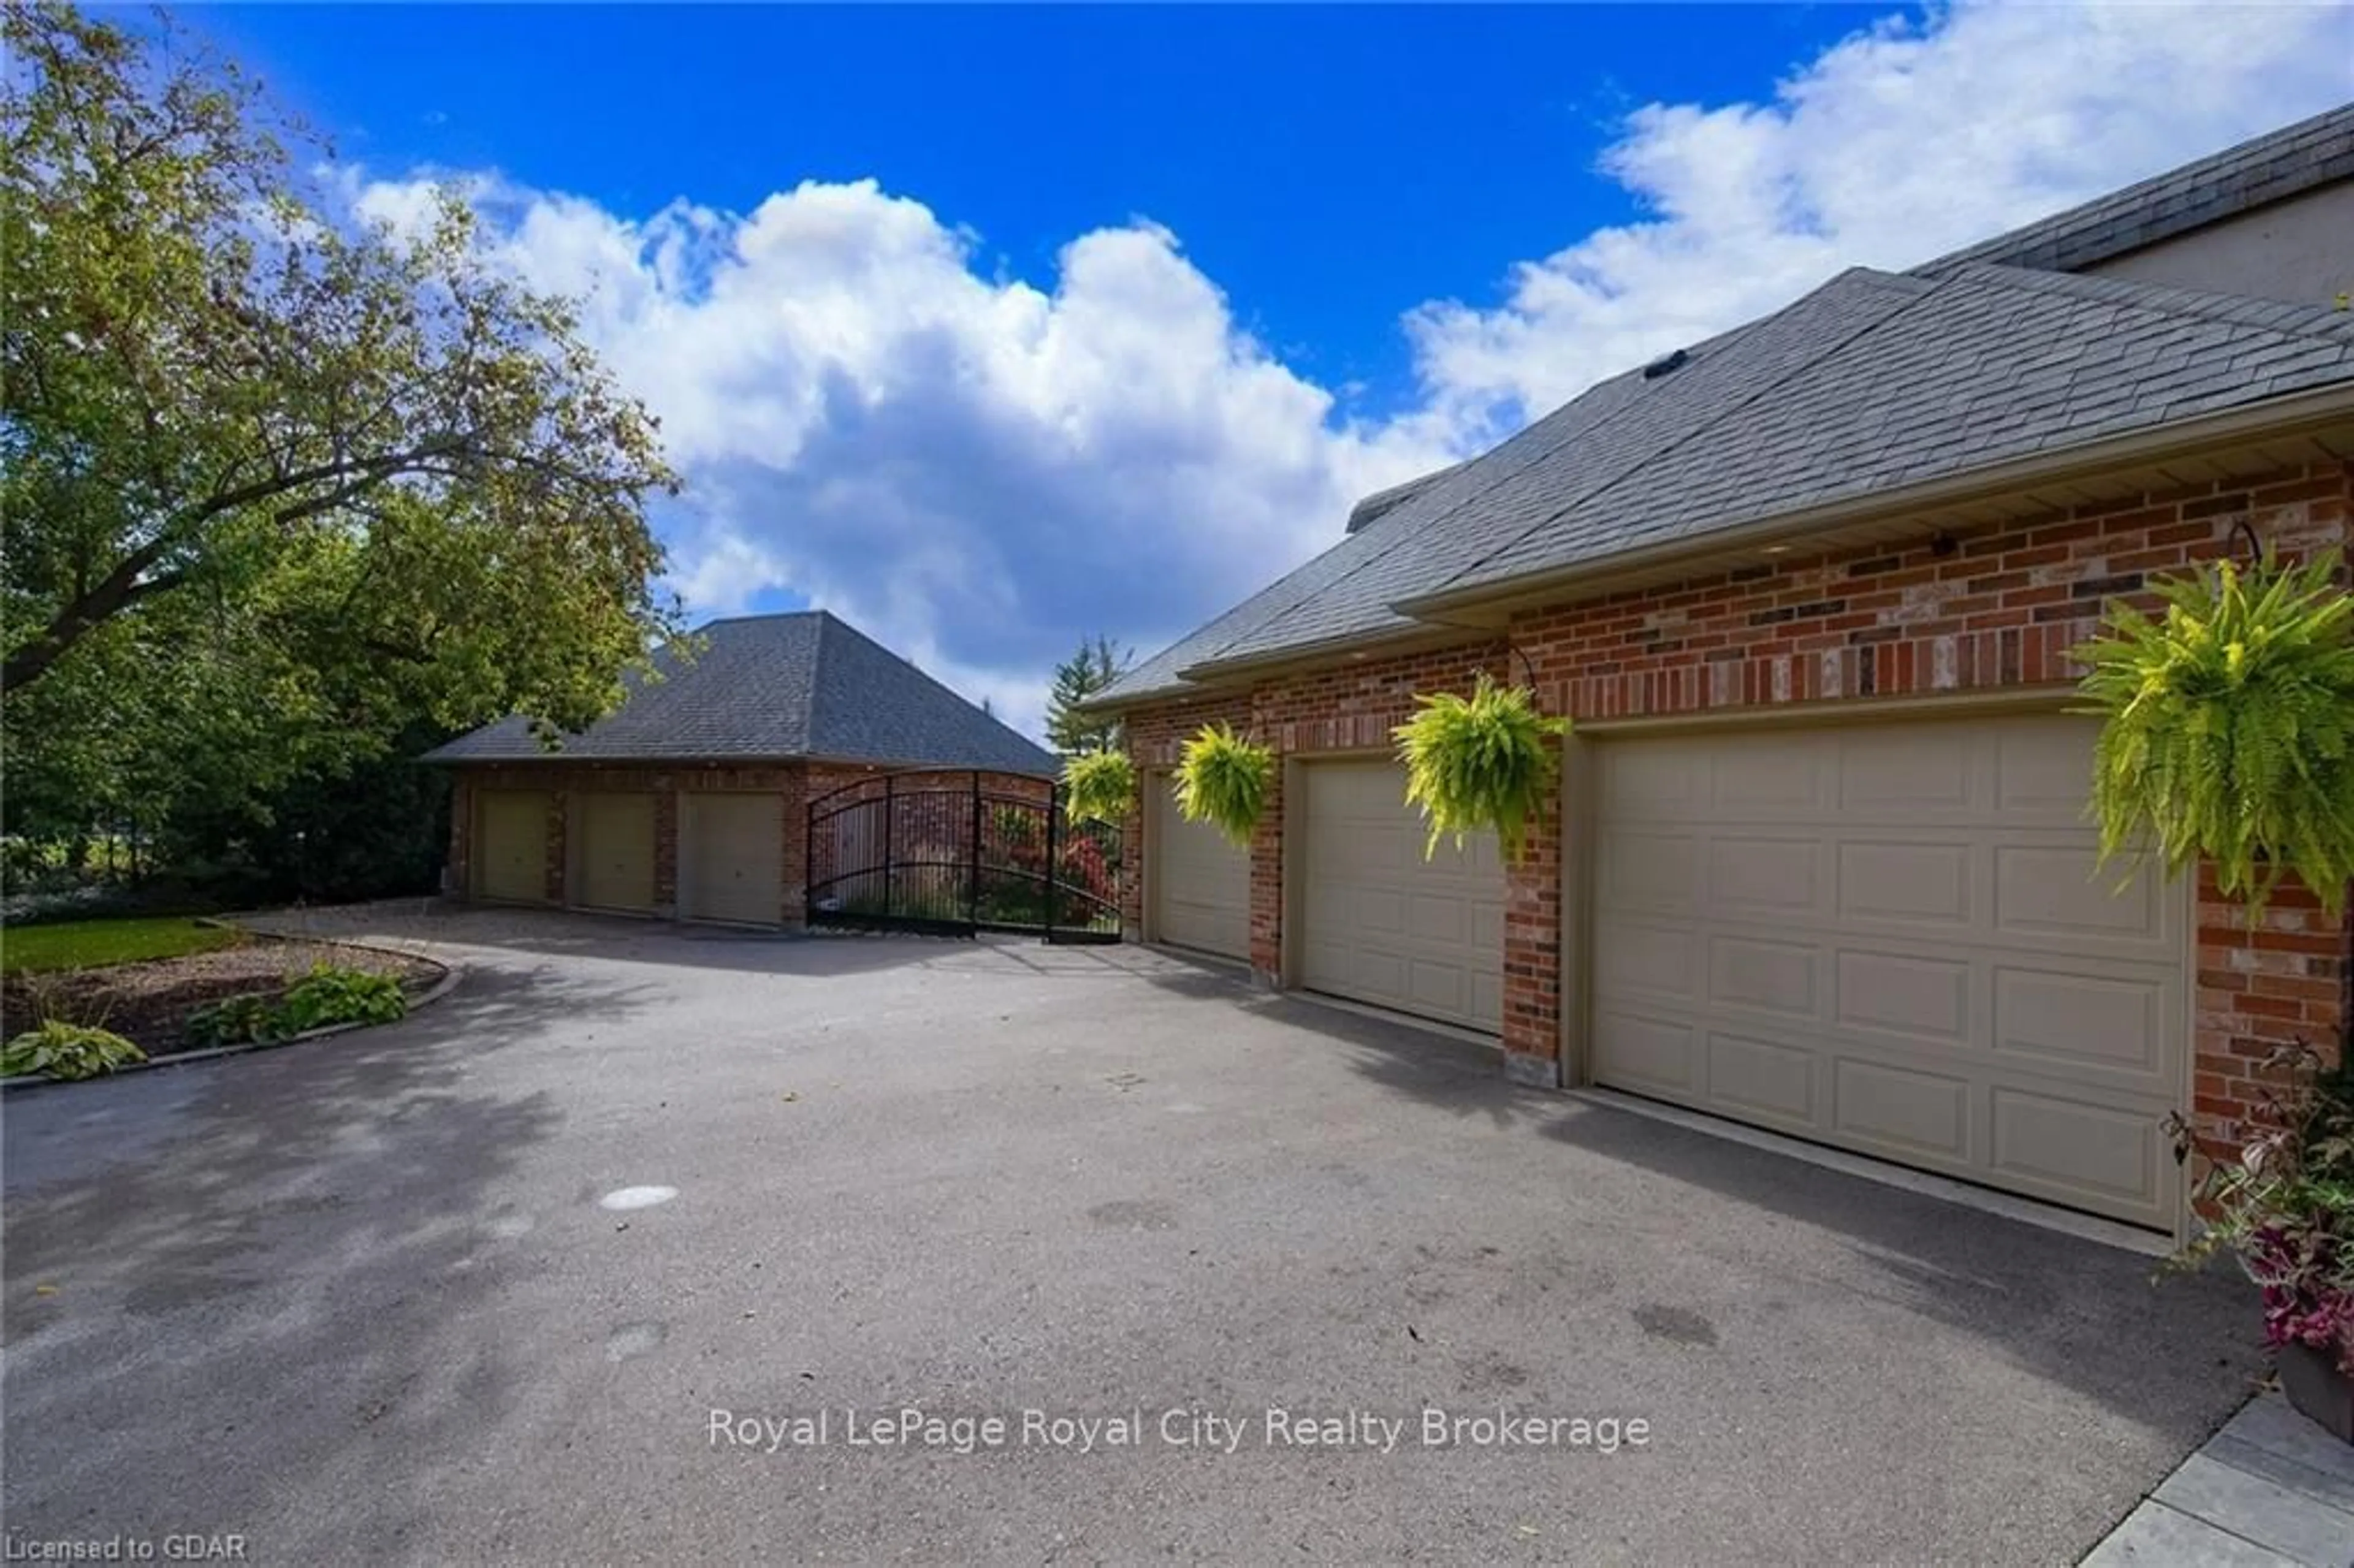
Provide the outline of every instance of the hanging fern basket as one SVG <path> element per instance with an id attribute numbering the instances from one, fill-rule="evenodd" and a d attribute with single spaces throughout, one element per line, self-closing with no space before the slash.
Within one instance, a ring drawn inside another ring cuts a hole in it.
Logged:
<path id="1" fill-rule="evenodd" d="M 1124 820 L 1136 795 L 1136 776 L 1130 758 L 1123 750 L 1108 749 L 1083 753 L 1067 760 L 1063 772 L 1066 815 L 1074 823 L 1091 821 L 1118 824 Z"/>
<path id="2" fill-rule="evenodd" d="M 1181 811 L 1189 820 L 1209 822 L 1237 845 L 1248 846 L 1262 811 L 1273 776 L 1275 761 L 1271 749 L 1246 739 L 1226 725 L 1206 726 L 1185 744 L 1175 777 L 1174 794 Z"/>
<path id="3" fill-rule="evenodd" d="M 2075 652 L 2087 669 L 2080 688 L 2102 719 L 2092 803 L 2104 856 L 2158 857 L 2169 875 L 2211 859 L 2221 893 L 2245 900 L 2252 927 L 2284 877 L 2295 873 L 2337 920 L 2354 874 L 2354 601 L 2338 584 L 2338 556 L 2331 551 L 2301 566 L 2284 566 L 2269 556 L 2245 571 L 2225 562 L 2155 587 L 2166 608 L 2155 619 L 2127 606 L 2111 606 L 2101 637 Z"/>
<path id="4" fill-rule="evenodd" d="M 1517 861 L 1525 851 L 1528 825 L 1541 815 L 1559 779 L 1558 742 L 1570 727 L 1567 719 L 1544 717 L 1528 688 L 1502 687 L 1483 673 L 1469 698 L 1448 694 L 1420 695 L 1417 714 L 1393 732 L 1407 773 L 1406 801 L 1420 807 L 1429 832 L 1425 855 L 1433 855 L 1443 838 L 1452 835 L 1459 847 L 1471 832 L 1494 831 L 1505 858 Z"/>

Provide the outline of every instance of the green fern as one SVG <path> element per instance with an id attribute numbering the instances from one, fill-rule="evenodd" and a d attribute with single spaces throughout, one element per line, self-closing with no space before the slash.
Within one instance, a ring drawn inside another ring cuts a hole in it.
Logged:
<path id="1" fill-rule="evenodd" d="M 1067 760 L 1062 775 L 1066 792 L 1066 814 L 1073 822 L 1095 821 L 1117 824 L 1124 819 L 1136 794 L 1136 776 L 1129 758 L 1123 750 L 1110 749 L 1085 752 Z"/>
<path id="2" fill-rule="evenodd" d="M 1569 730 L 1569 720 L 1542 715 L 1527 688 L 1500 688 L 1483 672 L 1470 698 L 1447 694 L 1419 695 L 1420 712 L 1393 731 L 1407 776 L 1406 801 L 1419 806 L 1429 830 L 1426 858 L 1451 833 L 1459 848 L 1469 832 L 1494 830 L 1505 858 L 1518 860 L 1525 850 L 1527 824 L 1540 814 L 1558 784 L 1558 740 Z"/>
<path id="3" fill-rule="evenodd" d="M 1235 844 L 1247 847 L 1262 810 L 1274 772 L 1274 756 L 1270 748 L 1246 740 L 1226 724 L 1206 726 L 1184 745 L 1173 790 L 1182 813 L 1189 820 L 1210 822 Z"/>
<path id="4" fill-rule="evenodd" d="M 2097 741 L 2093 813 L 2099 824 L 2103 861 L 2127 851 L 2137 860 L 2155 853 L 2171 875 L 2206 857 L 2213 861 L 2221 891 L 2245 898 L 2252 925 L 2283 878 L 2293 872 L 2317 895 L 2333 920 L 2340 916 L 2354 867 L 2354 600 L 2337 586 L 2338 555 L 2330 551 L 2299 567 L 2282 566 L 2270 556 L 2244 573 L 2225 562 L 2154 587 L 2167 607 L 2158 620 L 2122 604 L 2109 608 L 2103 635 L 2074 654 L 2088 669 L 2080 688 L 2105 721 Z"/>

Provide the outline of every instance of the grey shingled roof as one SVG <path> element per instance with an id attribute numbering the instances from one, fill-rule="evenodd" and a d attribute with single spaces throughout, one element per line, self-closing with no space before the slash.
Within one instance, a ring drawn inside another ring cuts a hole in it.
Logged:
<path id="1" fill-rule="evenodd" d="M 665 651 L 655 657 L 663 679 L 634 686 L 620 708 L 549 753 L 537 744 L 522 717 L 508 717 L 472 732 L 428 754 L 429 762 L 462 763 L 515 760 L 720 760 L 809 757 L 896 764 L 979 768 L 1034 774 L 1053 773 L 1056 765 L 1051 754 L 827 611 L 719 620 L 699 629 L 700 649 L 685 662 Z"/>
<path id="2" fill-rule="evenodd" d="M 2125 434 L 2354 378 L 2354 313 L 1975 263 L 1956 263 L 1935 279 L 1851 270 L 1777 313 L 1691 348 L 1683 366 L 1653 381 L 1631 371 L 1600 384 L 1489 453 L 1450 471 L 1279 582 L 1141 665 L 1099 700 L 1111 703 L 1186 687 L 1184 673 L 1410 630 L 1419 625 L 1395 605 L 1440 591 L 1495 585 Z"/>
<path id="3" fill-rule="evenodd" d="M 2082 269 L 2354 175 L 2354 103 L 2349 103 L 1927 263 L 1916 271 L 1930 275 L 1959 263 L 1975 261 L 2060 270 Z"/>

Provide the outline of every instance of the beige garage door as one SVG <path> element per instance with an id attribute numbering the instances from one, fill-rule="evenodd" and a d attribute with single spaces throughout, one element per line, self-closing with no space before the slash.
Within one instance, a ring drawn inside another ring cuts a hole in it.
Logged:
<path id="1" fill-rule="evenodd" d="M 1461 851 L 1444 842 L 1434 859 L 1425 859 L 1426 832 L 1417 811 L 1405 804 L 1403 771 L 1394 762 L 1320 762 L 1303 768 L 1302 832 L 1301 980 L 1308 988 L 1487 1031 L 1500 1031 L 1504 879 L 1492 834 L 1474 836 Z"/>
<path id="2" fill-rule="evenodd" d="M 577 872 L 573 902 L 585 907 L 635 912 L 649 911 L 654 905 L 655 797 L 651 794 L 599 792 L 576 795 Z"/>
<path id="3" fill-rule="evenodd" d="M 778 924 L 781 916 L 783 803 L 780 795 L 708 792 L 685 795 L 682 800 L 683 895 L 690 918 L 767 925 Z"/>
<path id="4" fill-rule="evenodd" d="M 547 842 L 551 797 L 543 791 L 486 790 L 479 794 L 473 856 L 476 896 L 512 903 L 546 901 Z"/>
<path id="5" fill-rule="evenodd" d="M 1188 820 L 1178 808 L 1165 777 L 1149 780 L 1151 884 L 1154 939 L 1235 959 L 1247 959 L 1249 947 L 1249 854 L 1211 825 Z"/>
<path id="6" fill-rule="evenodd" d="M 2148 877 L 2114 894 L 2119 873 L 2095 874 L 2093 834 L 2083 820 L 2094 729 L 2081 718 L 2034 716 L 1599 742 L 1594 910 L 1594 1074 L 1598 1082 L 2156 1227 L 2174 1224 L 2177 1175 L 2159 1123 L 2185 1097 L 2187 894 Z"/>

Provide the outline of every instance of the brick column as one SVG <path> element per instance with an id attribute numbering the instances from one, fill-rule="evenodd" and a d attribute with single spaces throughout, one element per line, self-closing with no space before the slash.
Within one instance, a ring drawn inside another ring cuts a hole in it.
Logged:
<path id="1" fill-rule="evenodd" d="M 1250 846 L 1249 918 L 1249 958 L 1256 981 L 1271 989 L 1282 986 L 1284 813 L 1283 763 L 1279 753 Z"/>
<path id="2" fill-rule="evenodd" d="M 1506 1075 L 1514 1081 L 1549 1088 L 1561 1086 L 1562 812 L 1557 803 L 1530 826 L 1522 856 L 1506 867 L 1501 1032 Z"/>
<path id="3" fill-rule="evenodd" d="M 472 897 L 471 863 L 471 824 L 474 796 L 473 784 L 462 771 L 453 778 L 451 789 L 449 834 L 442 888 L 443 894 L 461 898 Z"/>
<path id="4" fill-rule="evenodd" d="M 568 793 L 560 788 L 551 792 L 543 890 L 543 895 L 548 902 L 560 905 L 567 899 Z"/>
<path id="5" fill-rule="evenodd" d="M 678 917 L 678 842 L 681 794 L 674 779 L 667 777 L 655 778 L 653 900 L 658 911 Z"/>
<path id="6" fill-rule="evenodd" d="M 779 781 L 781 865 L 779 921 L 786 929 L 797 931 L 807 929 L 806 884 L 809 873 L 808 804 L 813 783 L 806 765 L 791 764 L 782 768 Z"/>

